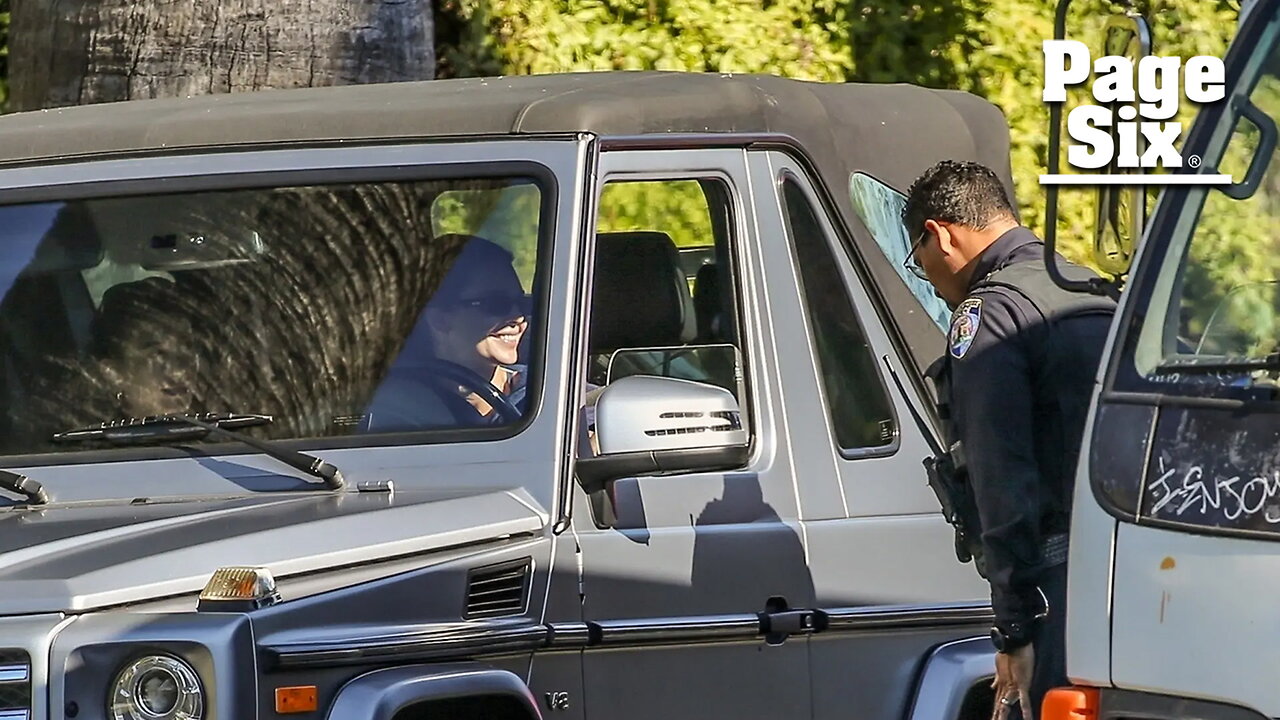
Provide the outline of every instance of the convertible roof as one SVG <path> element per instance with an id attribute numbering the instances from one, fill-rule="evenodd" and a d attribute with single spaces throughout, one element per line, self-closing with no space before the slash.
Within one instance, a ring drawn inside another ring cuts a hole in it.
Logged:
<path id="1" fill-rule="evenodd" d="M 849 173 L 861 170 L 903 191 L 921 171 L 943 158 L 977 160 L 998 172 L 1013 200 L 1008 128 L 1001 110 L 979 97 L 959 91 L 934 90 L 903 84 L 844 84 L 807 82 L 764 75 L 664 72 L 599 72 L 449 80 L 270 91 L 113 103 L 29 112 L 0 117 L 0 165 L 38 163 L 108 154 L 222 148 L 230 146 L 452 136 L 503 136 L 584 131 L 608 137 L 712 133 L 775 133 L 793 137 L 812 160 L 859 245 L 870 250 L 875 244 L 853 211 L 848 194 Z M 878 251 L 861 252 L 914 350 L 937 354 L 939 331 L 915 306 L 904 283 Z"/>
<path id="2" fill-rule="evenodd" d="M 432 81 L 253 92 L 100 104 L 21 113 L 0 117 L 0 164 L 95 154 L 280 142 L 548 133 L 583 131 L 610 137 L 676 133 L 780 133 L 793 136 L 816 158 L 839 158 L 843 165 L 867 171 L 900 188 L 939 157 L 967 157 L 1008 171 L 1008 132 L 1002 113 L 987 101 L 960 91 L 932 90 L 904 84 L 815 83 L 762 75 L 665 72 L 599 72 Z"/>

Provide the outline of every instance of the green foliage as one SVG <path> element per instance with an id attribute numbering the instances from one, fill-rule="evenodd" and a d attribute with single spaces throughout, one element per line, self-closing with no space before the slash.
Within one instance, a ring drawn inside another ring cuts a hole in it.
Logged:
<path id="1" fill-rule="evenodd" d="M 539 186 L 530 181 L 518 180 L 509 183 L 487 181 L 459 182 L 458 187 L 441 193 L 433 199 L 431 207 L 432 233 L 437 236 L 452 233 L 480 236 L 500 244 L 513 254 L 513 265 L 526 291 L 531 290 L 537 263 L 538 244 L 542 220 L 541 214 L 543 195 Z"/>
<path id="2" fill-rule="evenodd" d="M 613 182 L 604 187 L 599 205 L 598 232 L 608 232 L 638 230 L 657 230 L 668 233 L 678 247 L 698 247 L 714 244 L 708 201 L 699 183 L 694 180 L 675 181 Z"/>
<path id="3" fill-rule="evenodd" d="M 852 67 L 844 6 L 836 0 L 595 0 L 443 0 L 462 22 L 457 41 L 440 49 L 442 60 L 456 75 L 544 73 L 565 71 L 628 70 L 646 69 L 727 72 L 754 72 L 765 70 L 792 77 L 836 81 L 843 79 Z"/>

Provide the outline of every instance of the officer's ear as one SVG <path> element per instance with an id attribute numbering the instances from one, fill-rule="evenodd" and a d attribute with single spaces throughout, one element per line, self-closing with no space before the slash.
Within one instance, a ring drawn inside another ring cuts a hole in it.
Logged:
<path id="1" fill-rule="evenodd" d="M 958 239 L 953 232 L 954 224 L 939 222 L 933 219 L 927 219 L 924 224 L 925 229 L 934 239 L 926 240 L 926 245 L 930 242 L 936 243 L 940 252 L 948 258 L 956 256 L 960 253 L 957 244 Z"/>

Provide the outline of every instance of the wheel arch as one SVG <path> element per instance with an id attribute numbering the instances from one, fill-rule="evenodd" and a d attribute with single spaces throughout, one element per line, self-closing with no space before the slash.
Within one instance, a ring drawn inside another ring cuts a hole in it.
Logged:
<path id="1" fill-rule="evenodd" d="M 990 718 L 994 694 L 989 685 L 989 679 L 995 676 L 995 651 L 988 637 L 975 637 L 950 642 L 935 648 L 926 659 L 915 688 L 911 709 L 907 716 L 908 720 L 969 720 L 973 718 Z"/>
<path id="2" fill-rule="evenodd" d="M 354 678 L 340 689 L 326 716 L 326 720 L 417 720 L 429 710 L 450 709 L 446 716 L 466 716 L 465 709 L 476 709 L 476 717 L 498 717 L 504 720 L 542 720 L 532 693 L 516 674 L 476 663 L 436 665 L 415 665 L 377 670 Z"/>

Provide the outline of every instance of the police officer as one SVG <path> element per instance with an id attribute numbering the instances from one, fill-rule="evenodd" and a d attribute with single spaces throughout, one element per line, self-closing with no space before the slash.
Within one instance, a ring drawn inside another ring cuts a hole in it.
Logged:
<path id="1" fill-rule="evenodd" d="M 938 388 L 958 464 L 962 465 L 980 528 L 969 528 L 969 535 L 980 538 L 980 568 L 989 582 L 996 622 L 991 635 L 997 650 L 995 718 L 1002 720 L 1017 706 L 1028 720 L 1038 713 L 1045 692 L 1065 683 L 1065 624 L 1067 537 L 1074 473 L 1091 391 L 1115 303 L 1106 297 L 1063 291 L 1045 271 L 1043 243 L 1019 222 L 1000 181 L 992 170 L 973 162 L 942 161 L 912 183 L 902 218 L 913 241 L 906 266 L 931 284 L 953 311 Z M 1057 266 L 1075 280 L 1093 273 L 1060 258 Z"/>

